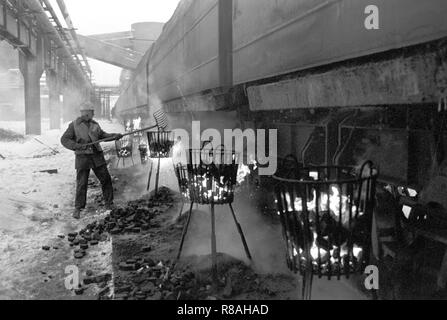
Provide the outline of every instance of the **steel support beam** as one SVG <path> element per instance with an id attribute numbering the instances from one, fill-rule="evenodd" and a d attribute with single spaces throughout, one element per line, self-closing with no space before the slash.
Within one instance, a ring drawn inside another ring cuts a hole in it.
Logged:
<path id="1" fill-rule="evenodd" d="M 27 13 L 21 5 L 17 5 L 11 4 L 4 0 L 0 0 L 0 37 L 5 39 L 13 46 L 20 49 L 25 54 L 35 55 L 37 31 L 28 17 Z"/>
<path id="2" fill-rule="evenodd" d="M 37 41 L 35 56 L 27 55 L 23 53 L 19 53 L 19 67 L 24 79 L 25 109 L 25 113 L 26 135 L 41 135 L 41 114 L 40 79 L 44 70 L 44 65 L 43 42 L 40 37 Z"/>
<path id="3" fill-rule="evenodd" d="M 392 105 L 438 103 L 439 97 L 435 75 L 442 75 L 436 52 L 423 52 L 405 57 L 397 57 L 390 60 L 361 64 L 357 66 L 341 66 L 332 70 L 308 75 L 298 75 L 294 78 L 267 84 L 249 86 L 247 90 L 251 111 L 266 111 L 298 109 Z"/>
<path id="4" fill-rule="evenodd" d="M 119 32 L 106 34 L 88 35 L 88 37 L 97 40 L 101 41 L 117 46 L 124 48 L 133 50 L 134 48 L 133 35 L 131 31 L 126 31 L 124 32 Z"/>
<path id="5" fill-rule="evenodd" d="M 84 49 L 87 56 L 94 59 L 125 69 L 132 70 L 136 69 L 143 56 L 143 54 L 110 44 L 110 43 L 105 42 L 88 37 L 80 35 L 78 35 L 79 40 L 81 45 Z"/>
<path id="6" fill-rule="evenodd" d="M 66 44 L 61 37 L 61 36 L 55 28 L 51 23 L 48 16 L 43 7 L 41 3 L 37 0 L 29 0 L 25 2 L 32 11 L 38 23 L 42 33 L 45 33 L 48 38 L 54 41 L 55 44 L 58 48 L 58 56 L 63 59 L 67 66 L 70 72 L 76 79 L 80 83 L 82 83 L 86 86 L 91 86 L 90 80 L 84 72 L 81 66 L 76 63 L 72 54 L 68 49 Z"/>
<path id="7" fill-rule="evenodd" d="M 65 20 L 69 30 L 72 38 L 76 45 L 77 49 L 78 50 L 79 50 L 82 57 L 82 61 L 81 66 L 83 63 L 83 67 L 88 74 L 90 80 L 91 78 L 92 71 L 91 69 L 86 56 L 85 55 L 84 51 L 81 46 L 74 26 L 68 11 L 65 4 L 64 0 L 57 0 L 58 5 Z"/>

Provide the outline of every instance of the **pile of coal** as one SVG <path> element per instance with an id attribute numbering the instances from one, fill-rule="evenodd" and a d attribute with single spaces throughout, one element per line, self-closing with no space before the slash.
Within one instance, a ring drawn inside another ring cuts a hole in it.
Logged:
<path id="1" fill-rule="evenodd" d="M 136 258 L 120 262 L 119 266 L 121 273 L 117 278 L 115 282 L 115 300 L 199 300 L 230 299 L 240 294 L 257 290 L 259 286 L 259 280 L 256 274 L 242 262 L 234 260 L 230 260 L 225 264 L 221 265 L 219 269 L 219 281 L 217 291 L 213 286 L 212 274 L 210 267 L 197 272 L 197 265 L 191 266 L 180 266 L 172 270 L 169 261 L 156 263 L 150 259 Z M 207 263 L 210 260 L 206 258 Z"/>
<path id="2" fill-rule="evenodd" d="M 158 193 L 152 192 L 150 196 L 154 206 L 164 207 L 169 206 L 167 207 L 171 207 L 175 200 L 173 197 L 172 191 L 169 189 L 165 187 L 161 187 L 158 191 Z"/>
<path id="3" fill-rule="evenodd" d="M 93 233 L 89 229 L 85 229 L 78 233 L 76 232 L 68 234 L 68 239 L 71 247 L 75 248 L 74 253 L 74 259 L 80 259 L 84 258 L 87 253 L 87 249 L 98 245 L 100 241 L 104 241 L 107 240 L 107 235 L 100 231 L 100 229 L 95 229 Z"/>
<path id="4" fill-rule="evenodd" d="M 151 222 L 155 217 L 166 212 L 173 204 L 171 192 L 168 188 L 162 188 L 157 195 L 149 198 L 144 198 L 134 201 L 129 202 L 125 207 L 117 208 L 111 211 L 109 215 L 103 219 L 94 222 L 86 226 L 85 228 L 78 232 L 68 234 L 68 239 L 71 247 L 75 248 L 73 256 L 77 259 L 81 259 L 85 257 L 87 251 L 90 247 L 98 245 L 99 242 L 107 241 L 110 235 L 137 234 L 159 226 Z"/>

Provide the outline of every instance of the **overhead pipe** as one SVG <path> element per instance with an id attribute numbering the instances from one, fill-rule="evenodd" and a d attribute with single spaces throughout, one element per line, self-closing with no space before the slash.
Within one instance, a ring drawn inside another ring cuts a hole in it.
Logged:
<path id="1" fill-rule="evenodd" d="M 77 75 L 79 79 L 83 80 L 87 88 L 91 89 L 92 86 L 90 80 L 86 76 L 81 67 L 77 65 L 74 61 L 72 56 L 68 50 L 60 35 L 51 23 L 41 4 L 38 0 L 25 0 L 25 2 L 28 6 L 33 12 L 40 26 L 46 34 L 48 34 L 58 47 L 58 50 L 61 56 L 66 59 L 67 64 L 72 71 Z"/>
<path id="2" fill-rule="evenodd" d="M 57 0 L 57 3 L 68 27 L 71 35 L 77 46 L 86 66 L 87 70 L 89 72 L 90 76 L 92 72 L 83 48 L 82 47 L 80 43 L 76 32 L 72 21 L 66 6 L 64 0 Z"/>
<path id="3" fill-rule="evenodd" d="M 54 27 L 59 33 L 59 34 L 69 50 L 76 63 L 81 66 L 82 70 L 83 70 L 89 74 L 89 79 L 91 79 L 90 75 L 89 70 L 86 70 L 87 64 L 83 66 L 83 62 L 79 59 L 78 52 L 73 46 L 74 45 L 73 40 L 67 33 L 63 31 L 64 27 L 59 20 L 58 16 L 53 8 L 53 7 L 49 0 L 39 0 L 45 11 L 50 14 L 49 18 L 52 23 Z"/>

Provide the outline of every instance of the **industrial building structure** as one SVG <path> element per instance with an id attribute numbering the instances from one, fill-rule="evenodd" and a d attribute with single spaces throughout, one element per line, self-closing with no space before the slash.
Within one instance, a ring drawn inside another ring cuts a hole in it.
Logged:
<path id="1" fill-rule="evenodd" d="M 169 119 L 170 129 L 192 130 L 192 121 L 201 121 L 201 129 L 254 129 L 277 130 L 278 171 L 282 171 L 292 157 L 300 168 L 336 166 L 358 167 L 370 159 L 379 170 L 373 251 L 380 262 L 387 256 L 397 260 L 404 248 L 411 247 L 417 237 L 446 246 L 447 232 L 437 229 L 413 229 L 408 223 L 447 213 L 447 19 L 447 2 L 443 0 L 355 0 L 182 0 L 167 24 L 150 22 L 135 23 L 129 31 L 108 34 L 78 35 L 63 0 L 56 0 L 68 28 L 64 28 L 49 0 L 0 0 L 0 38 L 19 51 L 19 71 L 8 66 L 0 76 L 0 109 L 22 104 L 2 98 L 2 92 L 23 89 L 26 134 L 41 135 L 42 96 L 48 95 L 48 113 L 52 129 L 60 129 L 62 123 L 74 119 L 81 102 L 89 100 L 95 104 L 97 116 L 109 119 L 113 114 L 126 128 L 137 120 L 139 129 L 155 125 L 154 114 L 162 109 Z M 88 57 L 123 69 L 119 87 L 97 87 L 94 83 Z M 260 177 L 255 187 L 268 194 L 260 198 L 259 207 L 276 213 L 272 177 Z M 439 289 L 445 289 L 447 282 L 447 250 L 435 274 Z M 369 16 L 375 14 L 376 24 L 368 25 Z"/>

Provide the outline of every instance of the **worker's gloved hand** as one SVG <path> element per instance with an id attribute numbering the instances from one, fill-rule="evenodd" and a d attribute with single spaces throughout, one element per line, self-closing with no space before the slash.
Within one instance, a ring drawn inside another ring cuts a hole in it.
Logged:
<path id="1" fill-rule="evenodd" d="M 115 136 L 115 140 L 117 140 L 117 141 L 122 139 L 124 136 L 121 134 L 116 134 Z"/>
<path id="2" fill-rule="evenodd" d="M 82 151 L 87 150 L 88 147 L 84 145 L 80 144 L 76 144 L 75 147 L 75 151 Z"/>

